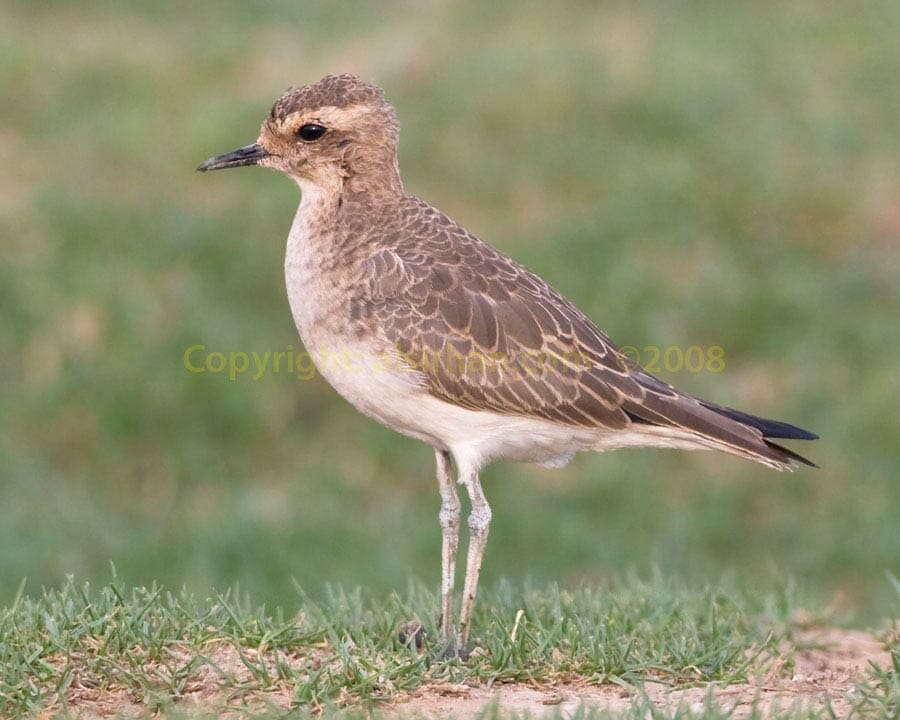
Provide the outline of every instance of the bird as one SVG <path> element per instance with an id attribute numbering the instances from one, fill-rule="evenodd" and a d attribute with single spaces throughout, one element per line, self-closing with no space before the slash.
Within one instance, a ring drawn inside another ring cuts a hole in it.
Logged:
<path id="1" fill-rule="evenodd" d="M 492 514 L 479 478 L 484 466 L 503 459 L 560 468 L 579 452 L 640 446 L 721 451 L 780 470 L 815 464 L 774 440 L 815 440 L 818 435 L 791 424 L 759 417 L 683 393 L 634 362 L 583 312 L 539 276 L 483 241 L 432 205 L 406 192 L 400 174 L 398 114 L 380 87 L 353 74 L 339 74 L 285 91 L 274 103 L 255 142 L 201 163 L 200 172 L 255 165 L 284 173 L 299 186 L 300 202 L 287 238 L 284 269 L 289 304 L 297 330 L 319 373 L 360 412 L 402 434 L 423 441 L 434 448 L 442 535 L 440 639 L 461 653 L 469 647 L 473 610 Z M 458 626 L 452 617 L 461 514 L 457 485 L 465 487 L 470 503 L 468 546 Z"/>

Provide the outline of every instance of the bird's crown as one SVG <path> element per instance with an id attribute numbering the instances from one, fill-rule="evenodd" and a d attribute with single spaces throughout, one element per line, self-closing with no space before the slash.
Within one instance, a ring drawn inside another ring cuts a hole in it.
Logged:
<path id="1" fill-rule="evenodd" d="M 355 105 L 388 105 L 382 90 L 378 86 L 364 81 L 354 74 L 327 75 L 315 83 L 299 87 L 290 87 L 273 105 L 270 115 L 271 119 L 283 122 L 289 115 L 301 111 L 324 107 L 346 108 Z"/>

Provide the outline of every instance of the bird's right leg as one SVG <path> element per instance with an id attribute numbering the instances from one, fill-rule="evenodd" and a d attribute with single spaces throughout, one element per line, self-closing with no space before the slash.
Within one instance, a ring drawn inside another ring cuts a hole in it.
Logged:
<path id="1" fill-rule="evenodd" d="M 460 521 L 460 505 L 455 482 L 452 476 L 451 458 L 448 451 L 436 450 L 437 477 L 441 496 L 441 506 L 439 516 L 442 533 L 441 615 L 440 620 L 441 640 L 446 642 L 452 638 L 452 597 L 455 579 L 455 569 Z"/>
<path id="2" fill-rule="evenodd" d="M 470 633 L 472 616 L 484 552 L 487 541 L 491 519 L 491 509 L 483 493 L 477 472 L 465 477 L 463 481 L 466 485 L 471 503 L 471 513 L 468 520 L 470 530 L 466 572 L 460 618 L 460 625 L 458 649 L 460 653 L 466 653 Z"/>

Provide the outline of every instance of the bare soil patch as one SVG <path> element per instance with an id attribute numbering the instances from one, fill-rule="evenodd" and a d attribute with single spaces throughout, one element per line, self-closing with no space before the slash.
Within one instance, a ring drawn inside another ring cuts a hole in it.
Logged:
<path id="1" fill-rule="evenodd" d="M 557 684 L 505 685 L 490 689 L 461 686 L 424 686 L 410 697 L 410 710 L 430 716 L 443 718 L 472 716 L 489 703 L 495 703 L 510 712 L 540 714 L 557 705 L 563 716 L 571 716 L 582 704 L 612 710 L 625 709 L 643 692 L 655 706 L 674 710 L 680 707 L 701 709 L 710 696 L 723 708 L 735 708 L 734 718 L 749 716 L 754 706 L 770 713 L 791 708 L 819 709 L 829 705 L 839 718 L 849 713 L 855 684 L 863 679 L 870 662 L 882 667 L 890 666 L 890 655 L 876 638 L 866 632 L 828 628 L 814 628 L 799 634 L 798 646 L 805 648 L 794 653 L 793 667 L 789 670 L 784 660 L 776 660 L 767 674 L 756 682 L 727 685 L 705 684 L 687 688 L 674 688 L 657 682 L 646 682 L 642 689 L 631 689 L 610 684 L 598 686 L 577 682 L 562 682 Z"/>

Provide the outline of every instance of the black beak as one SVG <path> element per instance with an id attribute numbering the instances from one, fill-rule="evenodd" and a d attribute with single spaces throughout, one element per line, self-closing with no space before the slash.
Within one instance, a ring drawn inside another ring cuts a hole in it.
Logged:
<path id="1" fill-rule="evenodd" d="M 257 165 L 260 161 L 269 156 L 269 154 L 264 148 L 259 145 L 254 143 L 225 154 L 209 158 L 197 167 L 197 171 L 208 171 L 242 166 Z"/>

